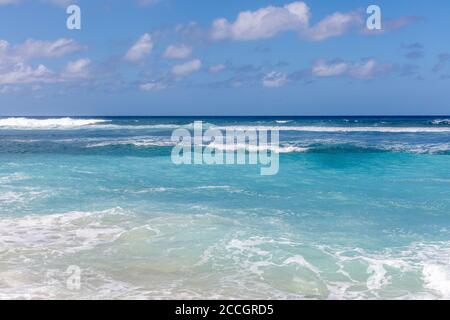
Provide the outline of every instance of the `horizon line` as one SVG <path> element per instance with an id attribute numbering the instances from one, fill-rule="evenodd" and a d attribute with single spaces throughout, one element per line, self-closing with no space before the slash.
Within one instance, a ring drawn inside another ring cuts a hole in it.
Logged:
<path id="1" fill-rule="evenodd" d="M 137 117 L 170 118 L 189 118 L 187 117 L 196 118 L 211 118 L 215 117 L 220 118 L 235 118 L 244 117 L 248 118 L 253 117 L 258 118 L 273 118 L 277 117 L 284 118 L 294 117 L 298 118 L 300 117 L 304 118 L 323 117 L 450 117 L 450 114 L 447 115 L 443 114 L 429 114 L 401 115 L 403 114 L 391 115 L 381 114 L 379 115 L 0 115 L 0 118 L 4 118 L 8 117 L 13 118 L 18 118 L 22 117 L 25 118 L 36 117 L 40 118 L 47 117 L 47 118 L 52 117 L 56 118 L 69 117 L 78 117 L 82 118 L 89 117 L 106 117 L 111 118 L 128 117 L 132 117 L 139 118 Z"/>

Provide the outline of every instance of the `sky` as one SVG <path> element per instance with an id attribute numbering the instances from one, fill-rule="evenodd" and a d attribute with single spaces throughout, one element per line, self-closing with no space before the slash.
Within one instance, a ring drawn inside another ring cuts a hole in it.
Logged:
<path id="1" fill-rule="evenodd" d="M 278 0 L 77 0 L 0 0 L 0 116 L 153 115 L 214 115 L 450 115 L 450 2 L 446 0 L 372 0 L 368 1 L 352 0 L 333 1 L 327 0 L 284 1 Z M 368 30 L 366 22 L 369 16 L 366 11 L 369 5 L 377 5 L 381 10 L 381 30 Z M 81 29 L 68 29 L 66 8 L 74 3 L 81 9 Z"/>

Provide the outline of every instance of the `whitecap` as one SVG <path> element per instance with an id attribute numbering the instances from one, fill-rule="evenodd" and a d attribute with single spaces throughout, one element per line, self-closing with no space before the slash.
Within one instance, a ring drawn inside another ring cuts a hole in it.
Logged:
<path id="1" fill-rule="evenodd" d="M 450 128 L 422 127 L 361 127 L 348 127 L 326 126 L 226 126 L 217 128 L 225 130 L 226 129 L 238 131 L 256 130 L 261 131 L 261 130 L 272 131 L 289 131 L 312 132 L 339 133 L 365 132 L 398 133 L 450 133 Z"/>
<path id="2" fill-rule="evenodd" d="M 125 230 L 115 225 L 100 224 L 101 219 L 115 215 L 124 215 L 123 209 L 115 208 L 110 210 L 89 212 L 70 212 L 62 214 L 38 215 L 30 215 L 22 217 L 5 217 L 0 220 L 0 229 L 5 231 L 0 234 L 0 245 L 5 252 L 12 251 L 18 253 L 19 251 L 54 252 L 75 252 L 90 249 L 101 243 L 113 241 Z"/>
<path id="3" fill-rule="evenodd" d="M 122 140 L 116 140 L 104 141 L 95 143 L 91 143 L 86 146 L 89 148 L 97 148 L 113 146 L 124 146 L 147 147 L 166 147 L 175 145 L 173 142 L 160 140 L 161 139 L 126 139 Z"/>
<path id="4" fill-rule="evenodd" d="M 286 124 L 292 122 L 292 120 L 276 120 L 276 123 L 281 124 Z"/>
<path id="5" fill-rule="evenodd" d="M 263 152 L 268 151 L 278 153 L 300 153 L 305 152 L 309 150 L 309 148 L 302 147 L 291 145 L 274 145 L 266 144 L 268 145 L 260 144 L 262 145 L 250 144 L 226 144 L 210 143 L 212 144 L 206 145 L 206 147 L 223 151 L 246 151 L 252 153 Z"/>
<path id="6" fill-rule="evenodd" d="M 436 119 L 438 120 L 434 120 L 433 119 L 432 124 L 437 125 L 450 125 L 450 119 Z"/>
<path id="7" fill-rule="evenodd" d="M 94 119 L 79 119 L 64 117 L 66 118 L 50 118 L 46 119 L 26 118 L 23 117 L 19 118 L 0 118 L 0 129 L 34 130 L 62 129 L 72 129 L 94 125 L 108 122 L 108 120 Z"/>

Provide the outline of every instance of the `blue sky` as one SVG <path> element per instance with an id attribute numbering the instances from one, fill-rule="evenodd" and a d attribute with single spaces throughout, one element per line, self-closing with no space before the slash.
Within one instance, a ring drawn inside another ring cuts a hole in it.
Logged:
<path id="1" fill-rule="evenodd" d="M 369 1 L 347 0 L 340 1 L 318 0 L 313 1 L 247 0 L 128 0 L 0 0 L 0 115 L 305 115 L 450 114 L 450 63 L 449 20 L 450 3 L 444 0 L 428 1 L 423 0 Z M 383 31 L 369 31 L 366 27 L 366 8 L 373 3 L 381 7 Z M 81 9 L 82 30 L 66 29 L 66 7 L 75 2 Z"/>

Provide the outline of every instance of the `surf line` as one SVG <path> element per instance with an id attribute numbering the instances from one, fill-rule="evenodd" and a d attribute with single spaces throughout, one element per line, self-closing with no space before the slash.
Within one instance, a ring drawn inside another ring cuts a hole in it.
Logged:
<path id="1" fill-rule="evenodd" d="M 177 165 L 260 165 L 260 174 L 266 176 L 275 175 L 279 172 L 279 131 L 274 129 L 256 128 L 249 128 L 245 130 L 237 130 L 233 128 L 227 128 L 223 130 L 213 126 L 209 126 L 205 129 L 201 120 L 194 122 L 193 134 L 187 128 L 180 128 L 173 131 L 171 141 L 176 144 L 172 151 L 172 162 Z"/>

